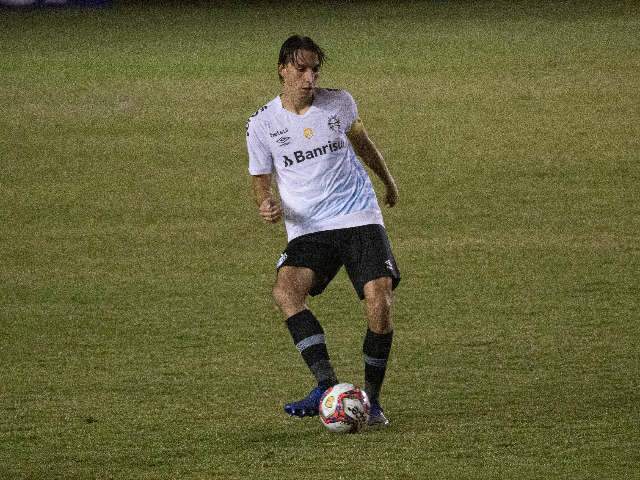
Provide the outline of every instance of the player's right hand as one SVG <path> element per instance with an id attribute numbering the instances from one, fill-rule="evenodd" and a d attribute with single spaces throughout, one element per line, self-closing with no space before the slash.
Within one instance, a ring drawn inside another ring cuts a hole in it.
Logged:
<path id="1" fill-rule="evenodd" d="M 397 203 L 399 199 L 399 195 L 397 186 L 394 180 L 390 179 L 389 183 L 386 184 L 385 200 L 385 204 L 390 207 L 394 207 Z"/>
<path id="2" fill-rule="evenodd" d="M 268 199 L 263 200 L 259 208 L 259 213 L 265 222 L 270 223 L 277 223 L 282 216 L 282 211 L 280 205 L 276 201 L 271 198 L 266 198 Z"/>

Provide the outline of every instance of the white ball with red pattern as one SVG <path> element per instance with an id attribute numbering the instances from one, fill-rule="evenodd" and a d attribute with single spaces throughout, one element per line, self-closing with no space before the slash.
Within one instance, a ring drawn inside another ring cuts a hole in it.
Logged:
<path id="1" fill-rule="evenodd" d="M 320 402 L 320 418 L 324 426 L 331 431 L 337 433 L 357 433 L 367 426 L 370 408 L 370 403 L 365 392 L 352 384 L 346 383 L 342 383 L 334 386 L 325 391 Z"/>

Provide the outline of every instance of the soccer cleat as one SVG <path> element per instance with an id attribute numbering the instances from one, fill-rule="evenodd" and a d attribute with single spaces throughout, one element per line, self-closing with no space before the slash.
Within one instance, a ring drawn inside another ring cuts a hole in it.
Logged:
<path id="1" fill-rule="evenodd" d="M 378 402 L 372 402 L 371 405 L 369 414 L 368 425 L 369 428 L 383 428 L 389 426 L 389 421 L 386 417 L 382 408 Z"/>
<path id="2" fill-rule="evenodd" d="M 319 404 L 322 396 L 325 390 L 321 387 L 317 385 L 308 395 L 308 396 L 301 400 L 285 404 L 284 409 L 288 415 L 302 418 L 303 417 L 311 417 L 319 415 Z"/>

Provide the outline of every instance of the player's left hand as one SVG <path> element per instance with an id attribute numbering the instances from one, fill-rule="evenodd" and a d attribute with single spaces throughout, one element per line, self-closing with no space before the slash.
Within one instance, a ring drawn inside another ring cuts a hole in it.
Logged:
<path id="1" fill-rule="evenodd" d="M 397 186 L 394 180 L 392 179 L 384 186 L 386 187 L 385 200 L 384 204 L 390 207 L 395 206 L 399 199 L 399 194 Z"/>

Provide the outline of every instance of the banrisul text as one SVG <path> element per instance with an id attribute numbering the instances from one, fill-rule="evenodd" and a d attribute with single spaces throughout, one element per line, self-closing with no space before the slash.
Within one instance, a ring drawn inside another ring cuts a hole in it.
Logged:
<path id="1" fill-rule="evenodd" d="M 301 163 L 306 160 L 310 160 L 344 148 L 346 144 L 344 140 L 334 140 L 336 141 L 331 141 L 319 147 L 307 151 L 299 150 L 293 152 L 293 159 L 286 155 L 283 156 L 284 166 L 289 167 L 296 163 Z"/>

